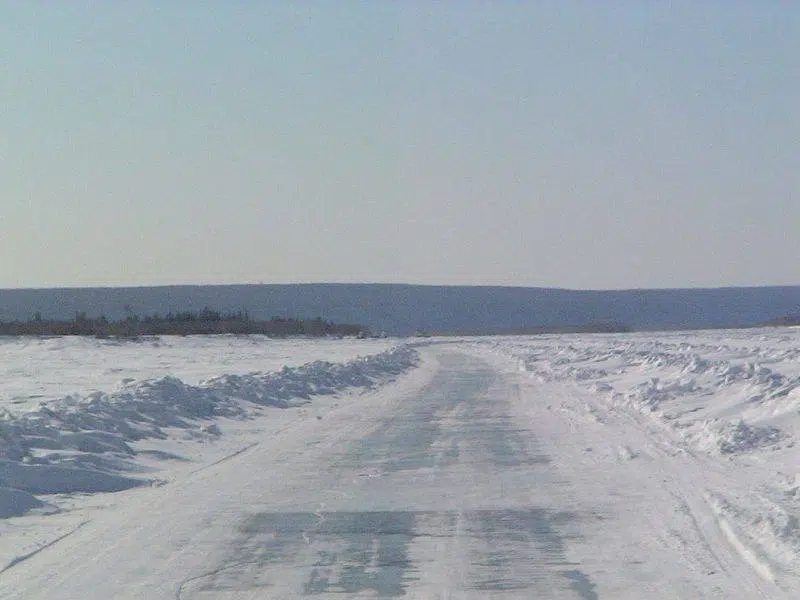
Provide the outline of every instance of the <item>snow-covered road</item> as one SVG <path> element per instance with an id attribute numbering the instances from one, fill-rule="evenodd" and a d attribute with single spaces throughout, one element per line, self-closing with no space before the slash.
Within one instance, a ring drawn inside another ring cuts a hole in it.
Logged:
<path id="1" fill-rule="evenodd" d="M 614 339 L 594 338 L 565 352 L 555 342 L 464 341 L 419 347 L 420 366 L 374 391 L 314 398 L 313 405 L 282 411 L 282 417 L 257 420 L 225 454 L 199 468 L 186 468 L 161 485 L 93 496 L 95 502 L 61 516 L 63 527 L 49 544 L 14 559 L 0 575 L 0 598 L 95 599 L 122 598 L 172 599 L 337 598 L 475 598 L 520 599 L 795 598 L 799 589 L 791 558 L 755 545 L 742 527 L 753 484 L 767 471 L 756 464 L 709 452 L 666 420 L 622 401 L 611 386 L 636 383 L 585 364 L 619 359 Z M 632 357 L 641 358 L 642 345 L 625 338 L 627 368 L 618 371 L 632 377 Z"/>

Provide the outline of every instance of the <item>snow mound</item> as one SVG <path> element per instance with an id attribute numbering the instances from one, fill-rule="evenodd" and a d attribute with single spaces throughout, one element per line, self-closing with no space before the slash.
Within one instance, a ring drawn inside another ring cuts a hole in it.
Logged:
<path id="1" fill-rule="evenodd" d="M 113 492 L 120 491 L 145 484 L 144 480 L 117 475 L 97 469 L 79 466 L 41 465 L 34 465 L 5 461 L 0 461 L 0 481 L 4 485 L 35 494 Z"/>
<path id="2" fill-rule="evenodd" d="M 40 405 L 37 409 L 21 414 L 0 412 L 0 489 L 15 489 L 0 496 L 0 516 L 17 514 L 35 499 L 26 501 L 24 495 L 37 494 L 113 492 L 148 484 L 148 480 L 120 474 L 124 472 L 140 472 L 144 469 L 137 463 L 134 442 L 148 438 L 166 438 L 175 428 L 199 435 L 220 436 L 222 431 L 213 420 L 217 417 L 248 418 L 260 407 L 293 407 L 308 403 L 313 396 L 335 394 L 350 389 L 367 389 L 390 380 L 415 366 L 418 354 L 410 347 L 399 347 L 392 350 L 340 364 L 318 361 L 272 373 L 255 373 L 217 377 L 194 386 L 172 376 L 141 382 L 128 382 L 121 390 L 110 393 L 96 392 L 83 397 L 70 396 Z"/>
<path id="3" fill-rule="evenodd" d="M 657 411 L 663 402 L 685 395 L 698 392 L 699 389 L 694 379 L 680 379 L 669 381 L 662 381 L 659 377 L 654 377 L 649 380 L 636 386 L 624 395 L 629 404 L 642 410 Z"/>
<path id="4" fill-rule="evenodd" d="M 734 454 L 747 452 L 774 445 L 780 442 L 784 436 L 779 428 L 772 426 L 762 426 L 749 424 L 741 419 L 735 422 L 712 421 L 703 423 L 700 432 L 694 435 L 698 447 L 709 452 L 721 454 Z"/>
<path id="5" fill-rule="evenodd" d="M 38 499 L 30 493 L 20 490 L 7 487 L 0 487 L 0 518 L 7 518 L 21 516 L 37 509 L 46 509 L 51 508 L 47 504 Z"/>

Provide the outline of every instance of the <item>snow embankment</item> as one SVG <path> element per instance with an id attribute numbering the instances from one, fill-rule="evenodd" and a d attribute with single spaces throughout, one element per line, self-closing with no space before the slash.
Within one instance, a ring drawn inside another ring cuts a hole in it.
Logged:
<path id="1" fill-rule="evenodd" d="M 111 393 L 99 392 L 83 396 L 70 396 L 44 404 L 26 413 L 0 412 L 0 518 L 20 515 L 33 509 L 47 510 L 47 505 L 34 496 L 38 494 L 112 492 L 152 483 L 140 474 L 145 470 L 137 460 L 136 441 L 168 437 L 177 430 L 199 438 L 218 437 L 222 432 L 215 420 L 220 417 L 246 419 L 264 407 L 288 408 L 307 404 L 314 396 L 335 394 L 349 390 L 370 388 L 389 381 L 418 364 L 416 351 L 407 347 L 401 347 L 339 364 L 317 361 L 298 367 L 285 367 L 278 372 L 220 376 L 192 386 L 174 377 L 125 384 L 120 390 Z"/>
<path id="2" fill-rule="evenodd" d="M 762 448 L 788 444 L 800 433 L 800 420 L 794 418 L 800 411 L 800 351 L 794 345 L 796 338 L 780 332 L 771 336 L 758 333 L 711 332 L 703 334 L 690 333 L 554 337 L 526 341 L 495 341 L 496 349 L 515 358 L 521 369 L 541 381 L 572 381 L 608 398 L 610 404 L 639 411 L 672 427 L 676 436 L 695 449 L 721 455 L 749 452 Z"/>

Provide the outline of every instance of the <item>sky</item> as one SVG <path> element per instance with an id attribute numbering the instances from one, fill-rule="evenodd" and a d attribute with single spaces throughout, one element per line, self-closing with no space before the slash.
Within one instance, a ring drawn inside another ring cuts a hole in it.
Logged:
<path id="1" fill-rule="evenodd" d="M 800 284 L 800 3 L 788 1 L 625 2 L 563 1 L 246 2 L 240 1 L 35 2 L 0 0 L 0 288 L 235 283 L 349 282 L 506 285 L 604 289 Z"/>

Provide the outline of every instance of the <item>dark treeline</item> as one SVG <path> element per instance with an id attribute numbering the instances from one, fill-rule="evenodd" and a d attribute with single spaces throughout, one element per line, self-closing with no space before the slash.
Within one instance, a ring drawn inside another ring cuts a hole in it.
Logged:
<path id="1" fill-rule="evenodd" d="M 161 335 L 257 334 L 279 337 L 294 336 L 352 336 L 365 337 L 369 332 L 364 326 L 352 324 L 338 324 L 319 318 L 310 319 L 275 317 L 268 320 L 252 319 L 247 312 L 224 313 L 210 308 L 205 308 L 198 312 L 170 312 L 163 316 L 158 314 L 142 317 L 132 315 L 120 320 L 110 320 L 103 316 L 92 318 L 80 312 L 71 320 L 52 320 L 43 318 L 39 313 L 27 321 L 0 321 L 0 335 L 21 336 L 62 336 L 129 337 Z"/>

